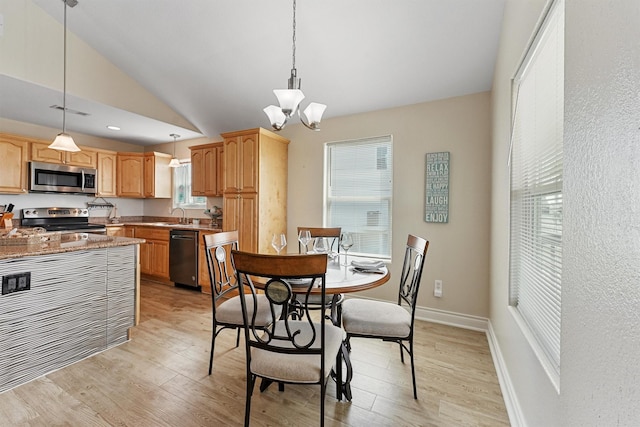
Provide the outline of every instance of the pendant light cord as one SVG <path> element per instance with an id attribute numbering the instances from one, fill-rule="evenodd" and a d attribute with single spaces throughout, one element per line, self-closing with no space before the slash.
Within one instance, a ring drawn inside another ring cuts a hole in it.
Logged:
<path id="1" fill-rule="evenodd" d="M 62 133 L 66 133 L 66 72 L 67 50 L 67 5 L 66 0 L 63 0 L 64 4 L 64 37 L 63 60 L 63 120 Z"/>
<path id="2" fill-rule="evenodd" d="M 296 0 L 293 0 L 293 30 L 292 43 L 293 41 L 292 50 L 292 62 L 293 64 L 292 69 L 296 69 L 295 59 L 296 57 Z"/>

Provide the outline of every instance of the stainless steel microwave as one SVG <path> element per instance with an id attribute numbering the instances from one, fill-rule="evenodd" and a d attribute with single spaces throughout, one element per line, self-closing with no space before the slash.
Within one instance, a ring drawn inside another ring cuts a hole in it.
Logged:
<path id="1" fill-rule="evenodd" d="M 80 167 L 61 164 L 56 164 L 41 162 L 29 162 L 29 191 L 34 192 L 65 193 L 86 194 L 95 194 L 97 182 L 97 169 L 93 168 Z"/>

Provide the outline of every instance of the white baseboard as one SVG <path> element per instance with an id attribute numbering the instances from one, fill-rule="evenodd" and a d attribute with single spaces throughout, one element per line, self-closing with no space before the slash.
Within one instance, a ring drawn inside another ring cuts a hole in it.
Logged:
<path id="1" fill-rule="evenodd" d="M 416 307 L 416 320 L 422 320 L 473 330 L 486 332 L 488 329 L 488 319 L 480 317 L 451 312 L 435 309 L 423 307 Z"/>

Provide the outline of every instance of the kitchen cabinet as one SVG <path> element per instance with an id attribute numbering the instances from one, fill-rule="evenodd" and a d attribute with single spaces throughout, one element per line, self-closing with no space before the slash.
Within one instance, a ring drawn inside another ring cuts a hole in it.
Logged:
<path id="1" fill-rule="evenodd" d="M 198 281 L 201 288 L 201 292 L 204 293 L 211 294 L 211 284 L 206 256 L 204 241 L 203 235 L 215 234 L 211 232 L 206 232 L 200 231 L 198 234 L 199 243 L 198 266 Z"/>
<path id="2" fill-rule="evenodd" d="M 106 226 L 106 233 L 108 236 L 127 237 L 135 237 L 135 227 L 122 224 L 112 225 L 114 224 L 110 224 Z"/>
<path id="3" fill-rule="evenodd" d="M 224 191 L 223 204 L 224 208 L 223 231 L 239 230 L 239 250 L 254 252 L 267 253 L 270 249 L 271 234 L 286 232 L 287 221 L 286 217 L 288 153 L 289 140 L 262 128 L 241 131 L 222 134 L 224 141 Z"/>
<path id="4" fill-rule="evenodd" d="M 98 176 L 96 196 L 107 197 L 116 197 L 117 195 L 116 177 L 117 165 L 117 152 L 99 151 L 97 153 L 97 164 Z"/>
<path id="5" fill-rule="evenodd" d="M 3 166 L 0 175 L 0 193 L 9 194 L 21 194 L 27 192 L 28 154 L 28 140 L 24 138 L 7 134 L 0 134 L 0 159 L 2 159 Z"/>
<path id="6" fill-rule="evenodd" d="M 223 155 L 224 151 L 223 142 L 208 144 L 190 147 L 191 153 L 192 193 L 192 196 L 222 196 L 223 192 Z"/>
<path id="7" fill-rule="evenodd" d="M 171 168 L 168 166 L 171 160 L 172 156 L 168 154 L 156 152 L 148 152 L 144 154 L 144 198 L 171 198 L 172 194 L 172 177 Z"/>
<path id="8" fill-rule="evenodd" d="M 162 279 L 169 280 L 169 229 L 163 229 L 155 227 L 149 227 L 139 226 L 135 228 L 135 237 L 145 239 L 145 243 L 140 245 L 140 269 L 141 273 Z"/>
<path id="9" fill-rule="evenodd" d="M 47 141 L 37 142 L 31 142 L 31 148 L 30 161 L 40 161 L 44 162 L 65 164 L 82 167 L 97 168 L 97 151 L 86 147 L 80 147 L 82 151 L 76 152 L 67 152 L 55 150 L 48 148 L 51 142 Z"/>
<path id="10" fill-rule="evenodd" d="M 116 181 L 117 197 L 123 197 L 144 198 L 144 188 L 143 184 L 144 174 L 144 153 L 133 153 L 119 152 L 117 156 Z"/>
<path id="11" fill-rule="evenodd" d="M 138 153 L 131 153 L 119 152 L 117 156 L 116 181 L 117 187 L 117 196 L 121 197 L 144 198 L 170 198 L 172 194 L 172 176 L 171 169 L 168 165 L 171 159 L 171 155 L 156 152 Z"/>

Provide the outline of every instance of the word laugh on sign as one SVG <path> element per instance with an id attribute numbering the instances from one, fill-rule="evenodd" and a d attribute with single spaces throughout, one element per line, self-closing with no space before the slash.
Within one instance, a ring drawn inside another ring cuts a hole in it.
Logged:
<path id="1" fill-rule="evenodd" d="M 450 156 L 450 152 L 440 152 L 436 153 L 426 153 L 426 169 L 425 184 L 426 188 L 425 197 L 425 221 L 435 223 L 448 223 L 449 213 L 449 176 Z"/>

